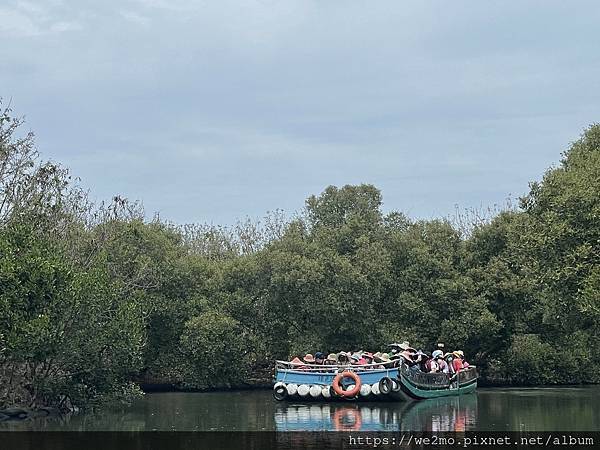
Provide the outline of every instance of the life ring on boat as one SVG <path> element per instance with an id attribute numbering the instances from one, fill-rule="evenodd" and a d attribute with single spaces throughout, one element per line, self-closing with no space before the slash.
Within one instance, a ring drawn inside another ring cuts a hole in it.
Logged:
<path id="1" fill-rule="evenodd" d="M 360 410 L 351 408 L 338 408 L 335 412 L 332 418 L 332 422 L 335 430 L 338 431 L 360 431 L 362 424 L 362 419 Z M 351 420 L 343 420 L 348 417 Z"/>
<path id="2" fill-rule="evenodd" d="M 357 395 L 360 391 L 362 383 L 360 377 L 355 373 L 351 371 L 346 371 L 337 374 L 333 380 L 332 387 L 335 393 L 343 397 L 353 397 Z M 354 387 L 349 390 L 344 390 L 341 384 L 341 380 L 345 378 L 351 378 L 354 382 Z"/>
<path id="3" fill-rule="evenodd" d="M 382 394 L 386 395 L 390 393 L 391 392 L 393 388 L 393 383 L 390 377 L 383 377 L 379 382 L 379 389 Z"/>

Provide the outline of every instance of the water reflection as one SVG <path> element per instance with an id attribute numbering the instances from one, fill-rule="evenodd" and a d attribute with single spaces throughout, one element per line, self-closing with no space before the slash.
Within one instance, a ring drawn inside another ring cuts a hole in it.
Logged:
<path id="1" fill-rule="evenodd" d="M 279 430 L 283 431 L 306 430 L 318 431 L 347 430 L 380 431 L 458 431 L 468 430 L 489 431 L 578 431 L 600 431 L 600 386 L 586 387 L 568 387 L 516 389 L 480 389 L 474 394 L 415 402 L 381 403 L 300 403 L 274 402 L 270 391 L 245 391 L 221 393 L 174 393 L 148 394 L 128 408 L 102 410 L 97 412 L 72 416 L 40 418 L 31 420 L 0 422 L 0 430 L 95 431 L 256 431 Z"/>
<path id="2" fill-rule="evenodd" d="M 466 396 L 456 397 L 449 397 L 418 402 L 380 403 L 362 403 L 296 404 L 279 404 L 274 413 L 275 426 L 278 431 L 433 431 L 462 431 L 476 429 L 477 421 L 477 397 L 474 393 Z"/>

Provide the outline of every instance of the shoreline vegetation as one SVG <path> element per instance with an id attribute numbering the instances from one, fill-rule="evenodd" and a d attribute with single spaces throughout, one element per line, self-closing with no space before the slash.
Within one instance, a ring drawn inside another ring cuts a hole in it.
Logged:
<path id="1" fill-rule="evenodd" d="M 382 212 L 382 193 L 372 185 L 329 186 L 320 194 L 307 198 L 303 212 L 290 219 L 278 210 L 259 222 L 248 220 L 231 227 L 173 224 L 158 217 L 148 220 L 139 204 L 117 196 L 107 203 L 93 204 L 77 180 L 62 165 L 41 160 L 32 133 L 22 134 L 22 120 L 0 104 L 0 409 L 15 407 L 52 411 L 74 411 L 116 402 L 125 404 L 142 394 L 140 383 L 170 385 L 185 391 L 241 387 L 270 381 L 274 361 L 316 350 L 383 349 L 391 342 L 408 339 L 414 347 L 429 349 L 441 341 L 449 348 L 461 348 L 480 371 L 482 383 L 520 386 L 600 383 L 600 125 L 592 125 L 563 155 L 557 166 L 548 170 L 541 181 L 533 182 L 518 204 L 487 215 L 471 211 L 451 219 L 413 220 L 400 212 Z"/>

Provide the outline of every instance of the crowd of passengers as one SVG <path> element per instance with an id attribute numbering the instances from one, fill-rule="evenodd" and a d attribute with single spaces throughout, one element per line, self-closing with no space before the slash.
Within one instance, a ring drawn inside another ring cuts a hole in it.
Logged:
<path id="1" fill-rule="evenodd" d="M 413 349 L 407 341 L 399 344 L 390 344 L 391 351 L 384 353 L 379 352 L 373 353 L 364 351 L 331 353 L 327 355 L 319 351 L 314 354 L 307 354 L 301 359 L 297 357 L 290 361 L 291 368 L 298 370 L 326 372 L 335 370 L 340 367 L 351 367 L 356 370 L 373 370 L 398 367 L 403 363 L 407 365 L 411 371 L 420 371 L 426 373 L 441 373 L 454 374 L 471 366 L 465 359 L 463 351 L 444 352 L 442 344 L 438 344 L 438 348 L 428 355 L 425 351 Z M 320 366 L 324 366 L 321 370 Z"/>

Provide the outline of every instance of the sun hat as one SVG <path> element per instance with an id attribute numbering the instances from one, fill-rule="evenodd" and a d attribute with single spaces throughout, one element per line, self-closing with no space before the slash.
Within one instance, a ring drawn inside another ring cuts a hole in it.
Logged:
<path id="1" fill-rule="evenodd" d="M 349 359 L 348 354 L 342 351 L 337 354 L 337 359 L 340 360 L 344 359 L 344 360 L 348 361 Z"/>
<path id="2" fill-rule="evenodd" d="M 463 355 L 461 351 L 456 351 L 452 352 L 452 355 L 458 358 L 461 358 L 464 354 Z"/>
<path id="3" fill-rule="evenodd" d="M 350 358 L 354 360 L 358 361 L 362 358 L 361 357 L 358 353 L 354 353 Z"/>
<path id="4" fill-rule="evenodd" d="M 456 352 L 461 358 L 464 357 L 464 352 L 461 350 L 457 350 Z"/>
<path id="5" fill-rule="evenodd" d="M 401 344 L 398 344 L 398 345 L 402 350 L 407 351 L 412 351 L 413 353 L 417 351 L 409 345 L 411 344 L 407 341 L 405 341 Z"/>
<path id="6" fill-rule="evenodd" d="M 383 353 L 382 355 L 381 353 L 380 359 L 384 362 L 389 362 L 390 360 L 389 354 L 387 353 Z"/>
<path id="7" fill-rule="evenodd" d="M 314 362 L 315 360 L 312 354 L 308 353 L 310 354 L 306 354 L 303 359 L 305 362 L 310 363 Z"/>
<path id="8" fill-rule="evenodd" d="M 330 353 L 327 357 L 328 360 L 336 361 L 337 363 L 338 359 L 338 355 L 334 353 Z"/>
<path id="9" fill-rule="evenodd" d="M 441 350 L 436 350 L 432 352 L 432 356 L 435 360 L 436 359 L 439 357 L 443 357 L 443 351 Z"/>
<path id="10" fill-rule="evenodd" d="M 290 362 L 291 364 L 295 364 L 299 365 L 304 363 L 297 357 L 296 357 L 291 361 Z"/>

